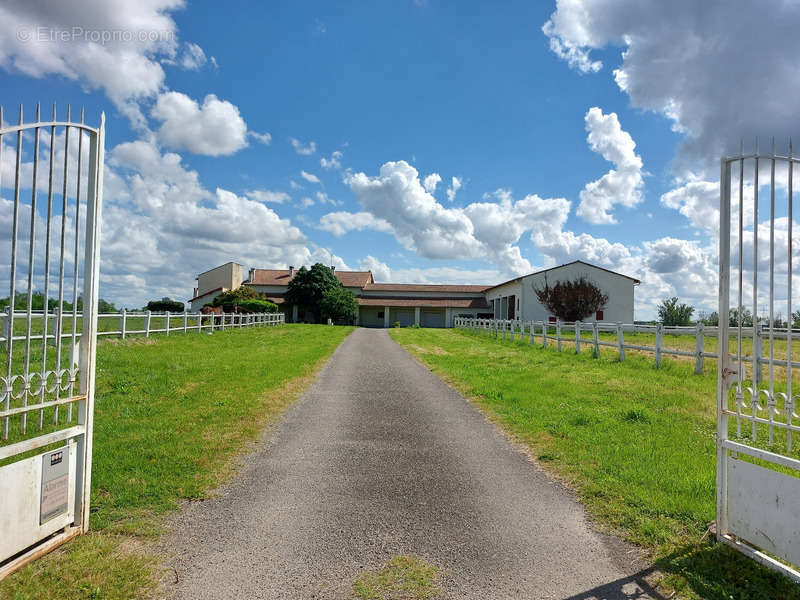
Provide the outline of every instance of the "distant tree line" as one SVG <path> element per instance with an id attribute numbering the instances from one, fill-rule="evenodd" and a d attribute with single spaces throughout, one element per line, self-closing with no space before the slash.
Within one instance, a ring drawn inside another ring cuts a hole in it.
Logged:
<path id="1" fill-rule="evenodd" d="M 31 294 L 32 311 L 43 311 L 45 304 L 44 292 L 36 291 Z M 27 311 L 28 296 L 27 293 L 19 292 L 15 294 L 14 305 L 14 311 Z M 107 301 L 102 298 L 98 300 L 98 308 L 100 313 L 107 313 L 120 312 L 113 303 Z M 48 312 L 54 312 L 58 306 L 58 302 L 57 298 L 50 298 L 47 300 Z M 5 311 L 8 307 L 10 303 L 9 297 L 0 298 L 0 310 Z M 62 303 L 62 310 L 64 313 L 73 311 L 73 304 L 65 300 Z M 77 302 L 77 311 L 81 312 L 83 308 L 83 303 L 82 296 L 79 296 Z"/>

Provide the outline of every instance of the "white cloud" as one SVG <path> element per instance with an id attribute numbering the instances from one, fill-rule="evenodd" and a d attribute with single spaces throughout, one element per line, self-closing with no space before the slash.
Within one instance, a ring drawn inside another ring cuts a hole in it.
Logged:
<path id="1" fill-rule="evenodd" d="M 716 234 L 719 229 L 719 182 L 695 180 L 673 189 L 661 196 L 660 202 L 663 206 L 677 210 L 691 222 L 692 226 L 711 234 Z"/>
<path id="2" fill-rule="evenodd" d="M 389 223 L 383 219 L 377 218 L 369 212 L 362 212 L 352 213 L 344 211 L 339 211 L 326 214 L 320 219 L 319 229 L 329 232 L 337 236 L 341 236 L 351 231 L 358 231 L 370 229 L 387 233 L 392 233 L 393 229 Z"/>
<path id="3" fill-rule="evenodd" d="M 184 43 L 181 48 L 180 54 L 174 59 L 165 59 L 164 63 L 175 65 L 187 70 L 198 70 L 205 65 L 208 61 L 204 51 L 199 45 L 192 43 Z"/>
<path id="4" fill-rule="evenodd" d="M 270 133 L 264 132 L 263 134 L 251 131 L 248 131 L 247 134 L 250 138 L 251 137 L 256 140 L 256 141 L 265 145 L 270 145 L 272 137 Z"/>
<path id="5" fill-rule="evenodd" d="M 101 274 L 101 296 L 118 300 L 128 306 L 142 306 L 146 300 L 167 295 L 178 298 L 187 298 L 191 291 L 195 275 L 211 266 L 232 260 L 248 265 L 275 268 L 309 263 L 312 253 L 305 235 L 287 219 L 281 217 L 264 202 L 281 200 L 280 192 L 253 190 L 241 196 L 225 189 L 208 190 L 200 182 L 197 172 L 186 168 L 178 154 L 160 152 L 152 143 L 139 140 L 121 144 L 110 150 L 107 162 Z"/>
<path id="6" fill-rule="evenodd" d="M 294 190 L 300 190 L 304 189 L 304 187 L 293 180 L 290 180 L 290 187 Z"/>
<path id="7" fill-rule="evenodd" d="M 577 214 L 589 223 L 596 224 L 606 224 L 617 222 L 611 213 L 616 203 L 631 208 L 642 201 L 641 190 L 643 183 L 641 158 L 635 154 L 635 144 L 630 135 L 621 128 L 616 113 L 604 114 L 600 108 L 592 107 L 585 115 L 586 129 L 588 133 L 587 139 L 590 149 L 615 165 L 616 169 L 611 169 L 599 179 L 588 183 L 581 192 Z"/>
<path id="8" fill-rule="evenodd" d="M 291 144 L 297 154 L 304 155 L 310 155 L 316 153 L 316 143 L 312 141 L 305 145 L 299 140 L 294 138 L 290 138 Z"/>
<path id="9" fill-rule="evenodd" d="M 340 169 L 342 165 L 341 164 L 341 160 L 343 153 L 337 150 L 332 153 L 329 159 L 324 158 L 326 157 L 321 157 L 320 161 L 320 165 L 326 169 Z"/>
<path id="10" fill-rule="evenodd" d="M 349 230 L 380 226 L 382 231 L 391 232 L 403 246 L 426 258 L 439 259 L 482 259 L 494 264 L 504 272 L 521 273 L 531 270 L 531 264 L 523 257 L 517 244 L 525 230 L 538 230 L 562 224 L 566 219 L 570 204 L 565 199 L 544 199 L 532 195 L 518 201 L 513 200 L 509 192 L 500 189 L 496 194 L 499 202 L 474 203 L 461 208 L 446 208 L 425 190 L 416 169 L 404 161 L 384 163 L 378 176 L 371 177 L 363 173 L 352 174 L 346 181 L 364 209 L 364 213 L 336 213 L 336 231 L 340 235 Z M 330 223 L 323 218 L 323 225 L 333 227 Z"/>
<path id="11" fill-rule="evenodd" d="M 165 76 L 160 60 L 174 59 L 178 50 L 176 25 L 170 13 L 183 7 L 182 0 L 154 0 L 147 2 L 128 2 L 124 0 L 84 0 L 78 7 L 71 3 L 29 2 L 7 2 L 0 6 L 0 21 L 3 25 L 0 35 L 0 67 L 35 78 L 58 76 L 77 81 L 88 89 L 102 89 L 118 108 L 138 126 L 143 126 L 145 121 L 136 103 L 154 96 L 163 89 Z M 134 32 L 130 40 L 121 36 L 108 40 L 99 39 L 100 34 L 117 31 Z M 66 40 L 53 41 L 50 36 L 67 36 Z"/>
<path id="12" fill-rule="evenodd" d="M 678 170 L 690 169 L 703 176 L 716 171 L 720 154 L 737 152 L 740 139 L 751 140 L 758 135 L 767 140 L 771 135 L 796 136 L 800 130 L 800 117 L 792 103 L 776 100 L 797 97 L 800 92 L 800 74 L 793 54 L 785 51 L 786 40 L 793 39 L 800 25 L 800 4 L 793 2 L 776 2 L 766 5 L 756 2 L 740 2 L 733 11 L 730 4 L 719 0 L 700 2 L 663 2 L 659 0 L 558 0 L 557 8 L 544 28 L 556 53 L 574 66 L 585 71 L 597 71 L 602 65 L 590 58 L 591 51 L 620 46 L 624 48 L 621 63 L 614 72 L 616 83 L 630 98 L 632 107 L 658 113 L 670 120 L 675 130 L 686 134 L 675 165 Z"/>
<path id="13" fill-rule="evenodd" d="M 274 191 L 266 189 L 257 189 L 255 190 L 250 190 L 246 192 L 246 196 L 251 199 L 260 202 L 281 204 L 292 199 L 286 192 Z"/>
<path id="14" fill-rule="evenodd" d="M 437 186 L 442 180 L 441 176 L 437 173 L 431 173 L 424 178 L 423 182 L 423 186 L 428 193 L 434 194 Z"/>
<path id="15" fill-rule="evenodd" d="M 342 202 L 334 199 L 330 198 L 326 192 L 322 191 L 316 191 L 315 195 L 320 204 L 329 204 L 334 206 L 338 206 L 342 204 Z"/>
<path id="16" fill-rule="evenodd" d="M 220 100 L 213 94 L 207 95 L 201 105 L 187 95 L 177 92 L 168 92 L 160 95 L 150 114 L 162 123 L 157 133 L 159 139 L 165 146 L 175 149 L 186 149 L 194 153 L 212 156 L 230 155 L 247 145 L 246 135 L 247 127 L 236 106 L 229 102 Z"/>
<path id="17" fill-rule="evenodd" d="M 388 265 L 387 265 L 371 255 L 367 255 L 364 259 L 359 262 L 359 269 L 363 271 L 371 271 L 376 282 L 392 282 L 391 271 Z"/>
<path id="18" fill-rule="evenodd" d="M 314 205 L 314 200 L 307 196 L 300 199 L 299 204 L 300 209 L 304 209 Z"/>
<path id="19" fill-rule="evenodd" d="M 462 179 L 454 176 L 451 181 L 451 184 L 446 191 L 446 195 L 449 201 L 453 202 L 457 193 L 462 186 Z"/>
<path id="20" fill-rule="evenodd" d="M 301 177 L 305 180 L 311 183 L 317 184 L 321 183 L 319 178 L 315 175 L 307 172 L 303 170 L 301 170 Z"/>

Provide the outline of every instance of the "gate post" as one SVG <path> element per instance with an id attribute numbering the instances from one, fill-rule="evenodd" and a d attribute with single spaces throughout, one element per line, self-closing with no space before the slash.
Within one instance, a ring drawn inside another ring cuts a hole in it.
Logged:
<path id="1" fill-rule="evenodd" d="M 104 162 L 105 116 L 102 112 L 98 131 L 90 136 L 89 169 L 87 201 L 82 328 L 82 334 L 79 352 L 80 372 L 79 390 L 86 398 L 78 403 L 78 424 L 84 426 L 84 433 L 78 439 L 77 451 L 78 463 L 76 475 L 75 518 L 84 533 L 89 528 L 93 431 L 96 354 L 98 314 L 98 298 L 102 212 Z"/>
<path id="2" fill-rule="evenodd" d="M 704 327 L 702 323 L 697 323 L 696 328 L 696 349 L 695 372 L 697 374 L 703 374 L 704 370 Z"/>
<path id="3" fill-rule="evenodd" d="M 617 323 L 617 337 L 618 351 L 619 361 L 623 362 L 625 359 L 624 332 L 622 323 Z"/>

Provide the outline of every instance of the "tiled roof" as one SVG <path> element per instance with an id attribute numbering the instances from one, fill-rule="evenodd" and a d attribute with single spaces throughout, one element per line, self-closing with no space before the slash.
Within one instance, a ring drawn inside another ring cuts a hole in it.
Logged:
<path id="1" fill-rule="evenodd" d="M 194 297 L 187 301 L 191 303 L 196 300 L 211 294 L 215 292 L 224 290 L 224 288 L 222 287 L 217 287 L 217 288 L 204 292 L 204 293 Z"/>
<path id="2" fill-rule="evenodd" d="M 433 292 L 456 293 L 483 293 L 492 286 L 486 285 L 455 285 L 433 284 L 416 284 L 394 283 L 373 283 L 365 286 L 364 291 L 409 292 Z"/>
<path id="3" fill-rule="evenodd" d="M 441 307 L 464 308 L 489 308 L 485 298 L 415 298 L 381 297 L 362 297 L 357 297 L 357 301 L 360 306 L 397 307 Z"/>
<path id="4" fill-rule="evenodd" d="M 254 269 L 252 279 L 243 283 L 247 285 L 287 286 L 289 282 L 293 277 L 290 277 L 289 270 Z M 361 288 L 373 282 L 371 271 L 362 272 L 356 271 L 335 271 L 334 273 L 338 280 L 346 287 L 356 287 Z"/>

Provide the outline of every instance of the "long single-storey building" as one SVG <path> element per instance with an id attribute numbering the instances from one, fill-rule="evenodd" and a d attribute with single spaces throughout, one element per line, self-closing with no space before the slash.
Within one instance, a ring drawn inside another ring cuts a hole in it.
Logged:
<path id="1" fill-rule="evenodd" d="M 455 317 L 537 320 L 555 319 L 538 301 L 535 291 L 549 282 L 585 277 L 600 287 L 609 297 L 608 305 L 589 320 L 633 323 L 634 289 L 639 280 L 579 261 L 516 278 L 498 285 L 463 285 L 376 283 L 370 271 L 333 271 L 339 281 L 354 294 L 359 305 L 357 324 L 366 327 L 389 327 L 397 323 L 403 326 L 418 325 L 424 327 L 452 327 Z M 286 314 L 287 321 L 302 322 L 305 316 L 301 307 L 285 305 L 285 293 L 297 270 L 291 266 L 286 270 L 251 268 L 245 278 L 243 265 L 230 262 L 198 275 L 194 296 L 189 301 L 192 310 L 199 310 L 222 292 L 246 285 L 280 306 Z"/>

